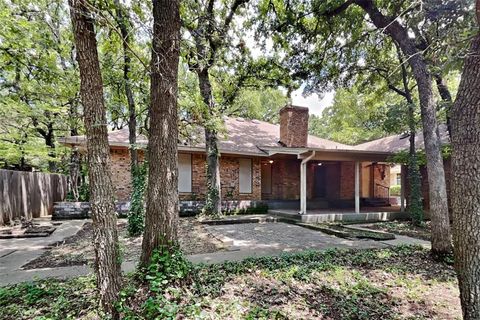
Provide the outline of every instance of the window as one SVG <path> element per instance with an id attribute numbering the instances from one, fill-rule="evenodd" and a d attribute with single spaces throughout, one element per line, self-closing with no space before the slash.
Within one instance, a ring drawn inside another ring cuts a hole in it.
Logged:
<path id="1" fill-rule="evenodd" d="M 191 154 L 178 154 L 178 191 L 181 192 L 187 193 L 191 192 L 192 182 L 191 158 Z"/>
<path id="2" fill-rule="evenodd" d="M 397 185 L 401 185 L 401 174 L 398 173 L 396 176 L 396 183 Z"/>
<path id="3" fill-rule="evenodd" d="M 239 192 L 242 193 L 252 193 L 252 160 L 250 159 L 239 159 Z"/>

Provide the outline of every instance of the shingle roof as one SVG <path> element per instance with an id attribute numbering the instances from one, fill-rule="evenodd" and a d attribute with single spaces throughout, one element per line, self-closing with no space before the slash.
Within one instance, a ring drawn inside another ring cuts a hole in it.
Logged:
<path id="1" fill-rule="evenodd" d="M 393 152 L 398 152 L 404 150 L 408 150 L 409 146 L 409 142 L 408 135 L 404 134 L 400 134 L 398 135 L 394 135 L 383 138 L 360 144 L 355 146 L 355 149 L 360 150 L 376 151 Z M 447 126 L 444 124 L 439 124 L 439 131 L 442 144 L 446 144 L 450 143 L 450 141 Z M 416 149 L 424 149 L 424 137 L 422 131 L 418 131 L 416 134 L 415 141 Z"/>
<path id="2" fill-rule="evenodd" d="M 279 143 L 280 129 L 279 125 L 277 125 L 257 120 L 249 120 L 238 118 L 224 117 L 226 133 L 221 133 L 219 139 L 219 146 L 220 152 L 228 153 L 265 154 L 261 149 L 263 147 L 267 148 L 284 147 Z M 354 149 L 354 147 L 332 141 L 309 135 L 307 148 L 332 149 L 338 149 L 347 150 Z M 179 148 L 186 147 L 203 149 L 205 147 L 203 129 L 199 127 L 192 136 L 182 140 L 179 144 Z M 108 136 L 110 145 L 115 146 L 128 146 L 128 128 L 109 132 Z M 73 136 L 71 137 L 66 137 L 60 140 L 63 144 L 81 145 L 85 143 L 85 136 Z M 137 138 L 137 143 L 143 145 L 147 144 L 146 136 L 140 135 Z"/>

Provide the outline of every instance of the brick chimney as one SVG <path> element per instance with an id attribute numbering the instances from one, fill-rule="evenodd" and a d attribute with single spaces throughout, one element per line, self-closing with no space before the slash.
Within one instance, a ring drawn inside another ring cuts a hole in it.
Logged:
<path id="1" fill-rule="evenodd" d="M 306 147 L 308 140 L 308 127 L 309 113 L 308 108 L 297 106 L 287 105 L 279 111 L 280 119 L 280 143 L 284 144 L 287 147 Z"/>

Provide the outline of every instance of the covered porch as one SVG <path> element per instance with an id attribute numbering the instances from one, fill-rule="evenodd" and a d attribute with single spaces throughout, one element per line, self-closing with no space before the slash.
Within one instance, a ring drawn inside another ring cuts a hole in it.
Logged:
<path id="1" fill-rule="evenodd" d="M 267 202 L 272 213 L 290 215 L 294 214 L 324 216 L 329 216 L 354 214 L 375 216 L 378 221 L 382 212 L 385 217 L 395 216 L 391 213 L 403 213 L 405 208 L 405 202 L 402 189 L 402 193 L 399 199 L 390 197 L 390 164 L 387 160 L 391 153 L 385 152 L 371 152 L 352 149 L 346 150 L 306 149 L 297 150 L 288 154 L 277 149 L 268 151 L 270 156 L 262 161 L 261 169 L 262 191 L 262 200 Z M 402 187 L 404 183 L 404 174 L 402 173 Z"/>

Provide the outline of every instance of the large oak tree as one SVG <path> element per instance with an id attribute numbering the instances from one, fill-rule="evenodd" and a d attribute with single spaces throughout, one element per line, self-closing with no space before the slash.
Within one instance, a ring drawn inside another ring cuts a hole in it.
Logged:
<path id="1" fill-rule="evenodd" d="M 114 201 L 114 193 L 109 164 L 110 160 L 110 154 L 108 141 L 106 111 L 103 95 L 103 85 L 98 56 L 94 25 L 90 10 L 91 4 L 86 0 L 69 0 L 77 54 L 77 59 L 80 71 L 80 91 L 84 112 L 84 120 L 86 135 L 87 157 L 90 185 L 90 200 L 92 212 L 93 228 L 93 239 L 96 261 L 95 267 L 101 304 L 107 314 L 116 320 L 119 316 L 115 306 L 121 286 L 121 276 L 115 206 Z"/>
<path id="2" fill-rule="evenodd" d="M 199 89 L 204 105 L 202 116 L 202 124 L 205 129 L 206 164 L 206 180 L 207 188 L 205 214 L 216 216 L 221 215 L 221 194 L 220 167 L 218 143 L 219 137 L 219 120 L 221 116 L 220 111 L 214 99 L 211 73 L 214 66 L 218 63 L 221 54 L 226 55 L 225 51 L 231 45 L 228 33 L 231 31 L 233 20 L 239 9 L 249 0 L 236 0 L 222 4 L 214 0 L 209 0 L 204 3 L 193 1 L 187 3 L 186 8 L 190 10 L 191 16 L 185 17 L 184 25 L 193 40 L 193 44 L 186 54 L 190 70 L 197 74 Z"/>
<path id="3" fill-rule="evenodd" d="M 430 199 L 430 205 L 432 225 L 432 252 L 443 255 L 451 250 L 451 243 L 447 196 L 443 160 L 440 149 L 441 145 L 437 120 L 436 115 L 436 103 L 434 97 L 432 85 L 432 77 L 422 53 L 417 47 L 414 40 L 408 34 L 408 30 L 394 17 L 385 16 L 378 8 L 373 0 L 356 0 L 350 2 L 354 3 L 362 8 L 369 16 L 371 21 L 377 28 L 381 29 L 396 42 L 406 57 L 416 81 L 418 90 L 423 128 L 429 187 Z"/>
<path id="4" fill-rule="evenodd" d="M 453 232 L 455 263 L 458 276 L 463 315 L 466 320 L 480 319 L 480 33 L 476 33 L 466 57 L 461 81 L 453 108 L 452 121 L 452 173 L 453 177 L 452 186 Z M 476 0 L 476 7 L 477 21 L 480 27 L 480 0 Z"/>
<path id="5" fill-rule="evenodd" d="M 180 43 L 180 25 L 179 0 L 153 0 L 153 15 L 154 19 L 151 64 L 151 81 L 150 94 L 148 156 L 149 173 L 147 191 L 145 226 L 142 246 L 141 263 L 144 267 L 149 264 L 152 254 L 156 250 L 169 250 L 177 244 L 178 204 L 178 179 L 177 156 L 178 126 L 177 104 L 179 51 Z"/>

